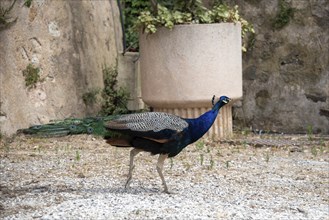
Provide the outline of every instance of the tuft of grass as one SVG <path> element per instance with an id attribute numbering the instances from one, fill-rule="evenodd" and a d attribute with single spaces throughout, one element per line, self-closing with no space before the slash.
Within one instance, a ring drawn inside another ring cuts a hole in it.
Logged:
<path id="1" fill-rule="evenodd" d="M 173 158 L 170 158 L 170 169 L 172 169 L 174 165 L 174 163 Z"/>
<path id="2" fill-rule="evenodd" d="M 243 149 L 247 149 L 247 141 L 245 139 L 242 143 L 243 145 Z"/>
<path id="3" fill-rule="evenodd" d="M 80 153 L 77 149 L 76 151 L 76 158 L 75 156 L 76 161 L 80 161 L 81 157 Z"/>
<path id="4" fill-rule="evenodd" d="M 212 155 L 210 159 L 210 164 L 208 168 L 210 170 L 212 170 L 215 164 L 215 162 L 212 157 Z"/>
<path id="5" fill-rule="evenodd" d="M 311 141 L 313 140 L 313 126 L 312 125 L 308 125 L 307 128 L 307 132 L 308 140 Z"/>
<path id="6" fill-rule="evenodd" d="M 325 149 L 325 143 L 322 137 L 320 141 L 320 145 L 319 149 L 321 154 L 323 154 L 325 150 L 324 147 Z"/>
<path id="7" fill-rule="evenodd" d="M 36 67 L 32 66 L 34 65 L 30 63 L 23 72 L 23 76 L 25 77 L 25 81 L 26 87 L 30 88 L 34 88 L 35 87 L 37 82 L 40 81 L 40 74 L 39 76 L 40 69 Z"/>
<path id="8" fill-rule="evenodd" d="M 203 150 L 203 149 L 205 145 L 204 141 L 203 140 L 199 140 L 201 141 L 198 141 L 195 145 L 198 151 L 199 149 L 200 151 Z"/>
<path id="9" fill-rule="evenodd" d="M 291 19 L 292 19 L 294 15 L 294 11 L 295 11 L 289 4 L 286 0 L 280 0 L 279 3 L 279 9 L 277 14 L 272 24 L 273 28 L 277 29 L 281 29 L 288 24 Z"/>
<path id="10" fill-rule="evenodd" d="M 230 165 L 230 161 L 228 160 L 229 161 L 225 161 L 225 165 L 226 169 L 228 169 Z"/>
<path id="11" fill-rule="evenodd" d="M 241 132 L 242 135 L 247 136 L 251 133 L 251 130 L 249 129 L 250 128 L 244 127 Z"/>
<path id="12" fill-rule="evenodd" d="M 318 155 L 318 150 L 316 146 L 312 146 L 311 150 L 311 154 L 315 157 Z"/>
<path id="13" fill-rule="evenodd" d="M 32 2 L 32 0 L 25 0 L 24 5 L 25 6 L 29 8 L 31 6 Z"/>
<path id="14" fill-rule="evenodd" d="M 71 149 L 71 145 L 68 144 L 64 146 L 64 151 L 67 152 Z"/>
<path id="15" fill-rule="evenodd" d="M 204 158 L 204 156 L 201 152 L 200 157 L 200 165 L 203 166 Z"/>

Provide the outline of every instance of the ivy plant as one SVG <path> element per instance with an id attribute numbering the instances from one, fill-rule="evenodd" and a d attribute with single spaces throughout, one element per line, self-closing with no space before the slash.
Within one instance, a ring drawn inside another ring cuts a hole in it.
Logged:
<path id="1" fill-rule="evenodd" d="M 122 0 L 121 3 L 124 21 L 124 29 L 126 40 L 127 47 L 126 50 L 129 51 L 138 51 L 139 47 L 138 40 L 138 32 L 136 28 L 135 22 L 141 11 L 147 10 L 150 6 L 150 2 L 147 0 Z"/>
<path id="2" fill-rule="evenodd" d="M 164 26 L 165 27 L 171 29 L 176 25 L 183 24 L 205 24 L 227 22 L 240 23 L 242 32 L 242 38 L 245 38 L 248 33 L 254 33 L 253 26 L 247 21 L 241 17 L 238 10 L 238 6 L 230 7 L 228 5 L 215 3 L 210 9 L 204 7 L 201 0 L 170 1 L 159 1 L 151 0 L 151 6 L 146 10 L 141 11 L 135 24 L 135 27 L 140 28 L 147 33 L 156 33 L 158 27 Z M 246 51 L 245 43 L 242 46 L 242 50 Z"/>

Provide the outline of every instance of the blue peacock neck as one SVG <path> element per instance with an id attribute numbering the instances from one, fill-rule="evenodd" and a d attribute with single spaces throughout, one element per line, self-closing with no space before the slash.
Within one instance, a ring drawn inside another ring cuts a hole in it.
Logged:
<path id="1" fill-rule="evenodd" d="M 199 117 L 195 119 L 187 119 L 188 124 L 189 122 L 189 127 L 191 138 L 191 143 L 195 142 L 196 141 L 204 135 L 210 128 L 214 122 L 218 114 L 220 109 L 225 103 L 221 101 L 219 101 L 214 105 L 212 109 L 207 112 L 206 112 Z"/>

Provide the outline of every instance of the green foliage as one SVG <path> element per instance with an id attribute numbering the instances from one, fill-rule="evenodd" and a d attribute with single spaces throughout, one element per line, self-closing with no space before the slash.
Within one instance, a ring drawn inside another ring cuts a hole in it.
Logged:
<path id="1" fill-rule="evenodd" d="M 203 149 L 205 144 L 204 141 L 201 140 L 197 142 L 196 143 L 195 145 L 198 150 L 202 150 Z"/>
<path id="2" fill-rule="evenodd" d="M 139 15 L 141 11 L 145 10 L 150 7 L 150 4 L 148 0 L 123 0 L 121 2 L 123 10 L 124 20 L 124 26 L 127 46 L 126 50 L 131 51 L 137 51 L 138 49 L 138 31 L 136 31 L 135 22 L 136 19 Z"/>
<path id="3" fill-rule="evenodd" d="M 0 3 L 0 31 L 5 29 L 9 27 L 11 25 L 17 21 L 17 17 L 14 19 L 13 20 L 10 16 L 10 13 L 17 0 L 14 0 L 9 7 L 6 8 L 2 6 L 1 0 Z"/>
<path id="4" fill-rule="evenodd" d="M 314 145 L 311 149 L 311 154 L 315 157 L 318 155 L 318 151 L 316 147 Z"/>
<path id="5" fill-rule="evenodd" d="M 25 0 L 24 4 L 26 7 L 30 7 L 32 3 L 32 0 Z"/>
<path id="6" fill-rule="evenodd" d="M 291 18 L 293 18 L 294 14 L 294 9 L 291 7 L 290 6 L 286 0 L 280 0 L 279 3 L 279 9 L 277 14 L 272 24 L 275 29 L 281 29 L 286 25 L 288 24 Z"/>
<path id="7" fill-rule="evenodd" d="M 128 112 L 127 105 L 129 96 L 129 92 L 125 89 L 123 87 L 119 87 L 117 84 L 117 78 L 118 74 L 117 67 L 109 67 L 105 66 L 103 69 L 104 88 L 101 95 L 102 95 L 103 100 L 102 109 L 100 113 L 102 115 L 124 114 Z"/>
<path id="8" fill-rule="evenodd" d="M 76 156 L 75 157 L 76 161 L 80 161 L 81 157 L 81 156 L 78 150 L 76 150 Z"/>
<path id="9" fill-rule="evenodd" d="M 156 11 L 149 10 L 145 10 L 141 12 L 136 22 L 136 26 L 141 28 L 147 33 L 155 33 L 158 27 L 164 26 L 165 27 L 171 29 L 177 24 L 191 24 L 193 23 L 200 24 L 207 23 L 205 24 L 213 23 L 228 22 L 239 23 L 241 24 L 242 38 L 245 38 L 248 33 L 254 33 L 253 26 L 239 15 L 238 6 L 235 6 L 232 8 L 224 4 L 216 4 L 210 9 L 205 8 L 199 0 L 195 0 L 193 1 L 176 1 L 170 4 L 171 1 L 164 1 L 164 4 L 159 3 L 156 8 Z M 247 51 L 245 45 L 242 46 L 243 51 Z"/>
<path id="10" fill-rule="evenodd" d="M 35 85 L 39 80 L 40 82 L 40 74 L 39 76 L 40 69 L 36 67 L 32 66 L 34 65 L 30 63 L 23 72 L 23 76 L 25 77 L 25 83 L 28 88 L 36 87 L 35 86 Z"/>
<path id="11" fill-rule="evenodd" d="M 313 139 L 313 126 L 312 125 L 308 125 L 307 128 L 307 135 L 309 140 L 312 141 Z"/>
<path id="12" fill-rule="evenodd" d="M 85 104 L 85 105 L 90 106 L 95 105 L 93 104 L 97 103 L 97 96 L 100 92 L 100 89 L 90 89 L 90 90 L 82 95 L 82 98 Z"/>
<path id="13" fill-rule="evenodd" d="M 170 158 L 170 169 L 172 169 L 174 165 L 174 163 L 173 158 Z"/>
<path id="14" fill-rule="evenodd" d="M 212 155 L 210 159 L 210 164 L 208 168 L 210 170 L 212 170 L 215 164 L 215 162 L 212 157 Z"/>
<path id="15" fill-rule="evenodd" d="M 204 156 L 201 152 L 200 157 L 200 165 L 203 166 L 204 158 Z"/>
<path id="16" fill-rule="evenodd" d="M 228 169 L 230 165 L 230 161 L 228 160 L 229 161 L 225 161 L 225 165 L 226 169 Z"/>

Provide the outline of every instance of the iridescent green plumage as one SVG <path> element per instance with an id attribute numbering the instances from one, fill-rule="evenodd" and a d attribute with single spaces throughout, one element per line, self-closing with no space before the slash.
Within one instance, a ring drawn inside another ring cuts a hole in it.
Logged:
<path id="1" fill-rule="evenodd" d="M 115 115 L 103 117 L 90 117 L 82 119 L 68 118 L 69 119 L 51 121 L 51 123 L 43 125 L 38 125 L 30 127 L 26 129 L 22 129 L 17 132 L 22 133 L 42 137 L 51 137 L 58 136 L 56 137 L 62 136 L 78 134 L 92 134 L 104 137 L 110 136 L 111 132 L 105 128 L 105 123 L 119 117 Z"/>

